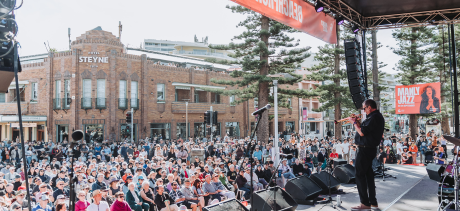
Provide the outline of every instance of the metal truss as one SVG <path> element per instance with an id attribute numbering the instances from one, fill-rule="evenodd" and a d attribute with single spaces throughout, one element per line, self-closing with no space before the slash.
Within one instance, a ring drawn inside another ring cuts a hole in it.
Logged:
<path id="1" fill-rule="evenodd" d="M 325 4 L 325 7 L 335 14 L 342 16 L 349 22 L 348 26 L 356 25 L 365 30 L 392 29 L 399 28 L 423 26 L 454 23 L 460 23 L 460 13 L 460 8 L 455 8 L 451 9 L 427 11 L 421 12 L 407 13 L 387 15 L 379 16 L 365 17 L 341 0 L 317 0 Z"/>
<path id="2" fill-rule="evenodd" d="M 456 9 L 437 10 L 421 12 L 398 14 L 381 16 L 367 17 L 364 18 L 364 25 L 368 29 L 389 29 L 409 27 L 413 27 L 422 26 L 443 24 L 456 23 L 460 23 L 460 20 L 457 19 L 460 18 L 460 8 L 454 8 Z"/>

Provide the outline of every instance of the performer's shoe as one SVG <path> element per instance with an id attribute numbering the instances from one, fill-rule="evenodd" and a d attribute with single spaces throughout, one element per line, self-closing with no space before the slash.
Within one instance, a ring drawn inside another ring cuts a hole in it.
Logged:
<path id="1" fill-rule="evenodd" d="M 351 210 L 371 210 L 371 207 L 369 206 L 363 205 L 365 204 L 360 204 L 360 205 L 353 207 L 351 207 Z"/>
<path id="2" fill-rule="evenodd" d="M 373 209 L 378 208 L 378 205 L 371 205 L 372 210 Z"/>

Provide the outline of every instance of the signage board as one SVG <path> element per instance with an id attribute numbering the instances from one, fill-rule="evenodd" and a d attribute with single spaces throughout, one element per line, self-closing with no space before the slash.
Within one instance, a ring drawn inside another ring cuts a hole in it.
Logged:
<path id="1" fill-rule="evenodd" d="M 23 123 L 23 127 L 37 127 L 37 123 Z M 20 123 L 10 123 L 10 127 L 13 128 L 18 128 L 20 127 L 19 124 Z"/>
<path id="2" fill-rule="evenodd" d="M 435 83 L 419 84 L 404 86 L 405 85 L 395 86 L 395 114 L 417 114 L 436 113 L 440 113 L 441 107 L 441 92 L 440 94 L 441 89 L 440 82 Z"/>

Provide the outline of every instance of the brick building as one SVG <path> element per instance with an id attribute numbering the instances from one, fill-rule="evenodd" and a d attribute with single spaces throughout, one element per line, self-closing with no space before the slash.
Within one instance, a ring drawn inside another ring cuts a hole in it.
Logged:
<path id="1" fill-rule="evenodd" d="M 185 114 L 188 110 L 189 135 L 202 137 L 207 135 L 203 123 L 203 113 L 211 107 L 218 112 L 218 123 L 216 130 L 218 135 L 226 133 L 231 136 L 242 137 L 248 135 L 248 126 L 254 122 L 253 118 L 247 114 L 255 110 L 254 102 L 243 103 L 235 106 L 231 105 L 232 97 L 222 96 L 204 91 L 203 88 L 230 89 L 234 88 L 211 83 L 209 79 L 232 79 L 225 71 L 218 71 L 227 67 L 217 65 L 207 64 L 202 60 L 193 60 L 183 57 L 130 49 L 127 54 L 124 46 L 117 37 L 97 27 L 85 33 L 72 42 L 71 51 L 46 54 L 41 61 L 34 58 L 35 62 L 21 65 L 23 69 L 19 76 L 21 93 L 18 99 L 14 94 L 14 83 L 10 88 L 10 94 L 0 95 L 0 103 L 4 109 L 0 111 L 0 135 L 2 139 L 15 139 L 19 134 L 17 128 L 17 111 L 15 101 L 20 98 L 25 126 L 25 140 L 33 140 L 42 139 L 60 142 L 71 134 L 73 130 L 84 130 L 87 139 L 112 140 L 117 141 L 130 136 L 127 130 L 133 130 L 135 140 L 147 137 L 160 136 L 167 140 L 186 136 Z M 289 130 L 297 131 L 297 125 L 299 114 L 298 105 L 290 109 L 280 109 L 279 130 L 284 131 L 289 124 Z M 126 112 L 134 107 L 134 128 L 129 128 L 125 120 Z M 298 99 L 292 99 L 292 104 L 297 105 Z M 174 66 L 163 65 L 175 62 Z M 271 132 L 274 125 L 270 122 Z M 187 109 L 185 102 L 189 102 Z"/>

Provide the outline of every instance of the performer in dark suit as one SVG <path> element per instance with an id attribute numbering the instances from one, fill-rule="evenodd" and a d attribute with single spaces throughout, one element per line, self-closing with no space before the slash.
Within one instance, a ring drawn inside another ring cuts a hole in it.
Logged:
<path id="1" fill-rule="evenodd" d="M 355 136 L 355 142 L 358 147 L 358 151 L 356 157 L 356 161 L 355 165 L 356 169 L 356 173 L 355 178 L 361 203 L 360 205 L 352 208 L 352 210 L 368 210 L 372 208 L 378 208 L 376 196 L 374 177 L 372 166 L 372 162 L 377 153 L 377 147 L 379 144 L 384 131 L 384 125 L 385 121 L 383 116 L 377 109 L 377 105 L 375 101 L 370 98 L 363 103 L 363 108 L 367 116 L 367 118 L 362 122 L 360 126 L 357 123 L 355 117 L 349 117 L 350 123 L 352 121 L 357 132 Z"/>

